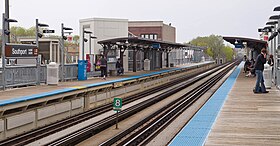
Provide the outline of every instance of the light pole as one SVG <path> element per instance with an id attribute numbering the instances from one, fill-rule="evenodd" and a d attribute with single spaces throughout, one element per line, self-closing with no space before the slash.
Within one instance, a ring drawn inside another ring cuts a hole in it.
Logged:
<path id="1" fill-rule="evenodd" d="M 277 32 L 276 24 L 278 24 L 278 21 L 270 21 L 266 23 L 266 25 L 270 25 L 271 28 L 274 28 L 274 32 Z M 271 54 L 275 55 L 274 54 L 275 50 L 276 52 L 276 39 L 274 39 L 274 44 L 272 48 L 271 46 Z M 272 26 L 274 27 L 271 27 Z"/>
<path id="2" fill-rule="evenodd" d="M 40 24 L 38 19 L 36 19 L 36 25 L 35 23 L 36 31 L 36 45 L 39 51 L 39 36 L 40 38 L 44 35 L 39 32 L 39 27 L 49 27 L 49 25 L 41 23 Z M 36 77 L 37 85 L 40 85 L 40 61 L 37 55 L 36 62 L 36 66 L 37 70 L 36 72 L 37 76 Z"/>
<path id="3" fill-rule="evenodd" d="M 91 39 L 97 39 L 97 37 L 89 35 L 89 54 L 91 54 Z"/>
<path id="4" fill-rule="evenodd" d="M 15 22 L 17 22 L 17 20 L 6 18 L 5 13 L 3 13 L 2 18 L 2 55 L 1 53 L 2 61 L 2 81 L 3 89 L 4 91 L 6 86 L 5 75 L 6 77 L 5 70 L 6 64 L 5 53 L 6 39 L 5 39 L 7 34 L 7 37 L 10 33 L 9 29 L 7 29 L 9 28 L 5 29 L 6 23 Z"/>
<path id="5" fill-rule="evenodd" d="M 93 32 L 89 31 L 83 29 L 83 31 L 82 36 L 83 34 L 82 39 L 83 37 L 82 46 L 82 60 L 84 60 L 84 52 L 85 54 L 84 49 L 84 42 L 88 41 L 85 37 L 84 39 L 84 35 L 85 33 L 89 34 L 93 34 L 91 33 Z"/>
<path id="6" fill-rule="evenodd" d="M 61 50 L 61 77 L 62 77 L 61 81 L 64 81 L 65 75 L 64 67 L 65 61 L 64 55 L 65 57 L 64 53 L 65 55 L 64 50 L 65 50 L 64 46 L 65 48 L 64 44 L 64 40 L 68 39 L 66 38 L 68 37 L 64 36 L 64 32 L 65 34 L 64 30 L 73 30 L 72 28 L 64 27 L 64 25 L 62 22 L 61 27 L 61 37 L 62 35 L 61 43 L 62 43 L 61 47 L 62 45 Z"/>
<path id="7" fill-rule="evenodd" d="M 5 0 L 5 16 L 8 20 L 9 18 L 9 0 Z M 8 30 L 9 30 L 9 23 L 6 23 L 4 27 L 2 27 Z M 7 38 L 7 42 L 10 42 L 10 38 L 8 33 Z"/>
<path id="8" fill-rule="evenodd" d="M 275 50 L 275 56 L 274 68 L 275 72 L 277 69 L 276 80 L 277 78 L 276 84 L 278 87 L 279 89 L 280 81 L 280 70 L 279 66 L 280 68 L 279 63 L 280 59 L 278 55 L 280 55 L 280 54 L 277 54 L 276 52 L 279 52 L 279 48 L 278 48 L 280 44 L 280 36 L 278 33 L 278 43 L 277 45 L 278 51 Z M 278 14 L 278 26 L 276 30 L 278 31 L 279 34 L 280 32 L 280 25 L 279 27 L 280 21 L 280 17 Z M 280 11 L 280 6 L 276 6 L 278 7 L 275 7 L 273 11 Z"/>

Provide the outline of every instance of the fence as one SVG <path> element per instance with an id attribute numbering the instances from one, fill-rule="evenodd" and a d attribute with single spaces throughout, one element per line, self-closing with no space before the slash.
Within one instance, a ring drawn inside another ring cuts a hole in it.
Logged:
<path id="1" fill-rule="evenodd" d="M 37 83 L 36 78 L 37 74 L 36 73 L 37 69 L 36 66 L 31 65 L 27 66 L 7 66 L 5 72 L 5 83 L 6 87 L 13 87 L 30 85 L 34 85 Z M 73 80 L 77 79 L 78 73 L 78 65 L 76 64 L 68 64 L 64 66 L 65 72 L 65 80 Z M 47 79 L 47 69 L 46 65 L 42 65 L 41 64 L 39 74 L 40 72 L 40 82 L 42 83 L 46 83 Z M 0 68 L 0 88 L 3 88 L 2 73 L 2 68 Z"/>
<path id="2" fill-rule="evenodd" d="M 36 66 L 32 65 L 27 65 L 25 66 L 7 66 L 5 71 L 6 73 L 5 79 L 6 83 L 6 87 L 13 87 L 31 85 L 36 85 L 37 82 L 36 79 L 37 74 L 36 73 L 37 69 Z M 65 73 L 65 77 L 63 78 L 67 81 L 68 80 L 76 80 L 78 76 L 78 64 L 66 64 L 64 67 Z M 40 83 L 46 83 L 47 81 L 47 67 L 46 65 L 42 65 L 41 64 L 39 74 L 40 72 Z M 100 76 L 100 71 L 95 71 L 93 72 L 89 72 L 87 73 L 87 77 L 93 77 Z M 3 88 L 2 75 L 2 68 L 0 68 L 0 88 Z M 61 76 L 58 78 L 62 79 L 61 74 L 58 74 Z M 61 71 L 61 67 L 60 65 L 59 72 Z"/>

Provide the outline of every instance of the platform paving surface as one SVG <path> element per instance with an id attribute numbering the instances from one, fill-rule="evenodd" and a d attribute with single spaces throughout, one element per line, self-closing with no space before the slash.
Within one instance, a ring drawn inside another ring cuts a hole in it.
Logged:
<path id="1" fill-rule="evenodd" d="M 15 98 L 19 97 L 28 96 L 36 94 L 38 94 L 46 92 L 50 92 L 56 90 L 72 87 L 76 87 L 85 85 L 90 84 L 98 83 L 108 81 L 124 78 L 138 75 L 150 73 L 168 69 L 169 68 L 164 68 L 164 69 L 149 71 L 144 71 L 130 72 L 124 74 L 124 75 L 108 77 L 107 76 L 106 80 L 102 80 L 102 78 L 98 77 L 88 78 L 88 80 L 80 81 L 76 80 L 64 82 L 59 82 L 59 84 L 57 85 L 48 85 L 44 84 L 37 86 L 31 86 L 18 88 L 8 89 L 4 91 L 0 91 L 0 101 L 3 100 Z"/>
<path id="2" fill-rule="evenodd" d="M 245 73 L 240 73 L 240 74 L 225 103 L 205 143 L 205 146 L 261 146 L 280 146 L 280 91 L 273 87 L 272 89 L 268 89 L 269 93 L 265 94 L 254 94 L 252 90 L 255 84 L 256 78 L 250 77 L 251 78 L 245 77 Z"/>

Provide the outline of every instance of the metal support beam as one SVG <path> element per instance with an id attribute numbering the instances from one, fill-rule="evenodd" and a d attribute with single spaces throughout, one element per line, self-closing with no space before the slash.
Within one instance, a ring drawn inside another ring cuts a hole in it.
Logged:
<path id="1" fill-rule="evenodd" d="M 168 69 L 169 65 L 169 52 L 171 51 L 167 50 L 166 53 L 166 66 Z"/>
<path id="2" fill-rule="evenodd" d="M 137 54 L 136 49 L 134 46 L 133 51 L 133 72 L 136 72 L 136 65 L 137 67 L 136 60 L 136 52 Z"/>
<path id="3" fill-rule="evenodd" d="M 64 43 L 64 25 L 62 22 L 61 27 L 61 37 L 62 35 L 61 42 L 61 52 L 60 50 L 61 56 L 61 78 L 62 76 L 61 81 L 63 82 L 65 77 L 65 73 L 64 68 L 65 60 L 64 55 L 65 57 L 64 52 L 65 48 Z"/>

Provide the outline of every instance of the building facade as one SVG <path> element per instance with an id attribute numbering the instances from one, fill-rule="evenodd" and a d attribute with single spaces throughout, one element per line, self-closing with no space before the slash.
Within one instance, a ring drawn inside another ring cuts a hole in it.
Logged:
<path id="1" fill-rule="evenodd" d="M 101 45 L 97 44 L 98 41 L 115 38 L 122 37 L 128 37 L 128 19 L 122 19 L 102 18 L 91 18 L 87 19 L 81 19 L 80 22 L 80 52 L 79 59 L 86 59 L 87 54 L 92 54 L 93 58 L 94 56 L 93 63 L 94 64 L 99 55 L 103 54 L 103 49 Z M 108 58 L 108 65 L 109 69 L 114 67 L 116 60 L 112 60 L 111 58 Z M 96 37 L 96 39 L 91 39 L 89 38 L 89 34 L 83 33 L 83 30 L 90 31 L 92 32 L 92 36 Z M 125 57 L 123 67 L 124 65 L 124 70 L 127 71 L 128 70 L 127 57 Z M 118 51 L 116 52 L 110 52 L 111 55 L 115 56 L 115 59 L 119 57 Z M 83 38 L 82 36 L 89 41 L 85 42 L 83 42 Z M 84 51 L 84 55 L 82 55 L 83 53 Z M 81 57 L 84 56 L 84 58 Z"/>
<path id="2" fill-rule="evenodd" d="M 157 40 L 170 42 L 175 43 L 176 41 L 176 28 L 172 26 L 171 25 L 171 24 L 168 25 L 163 23 L 163 21 L 129 21 L 128 24 L 128 31 L 134 35 L 140 37 L 144 38 Z"/>

